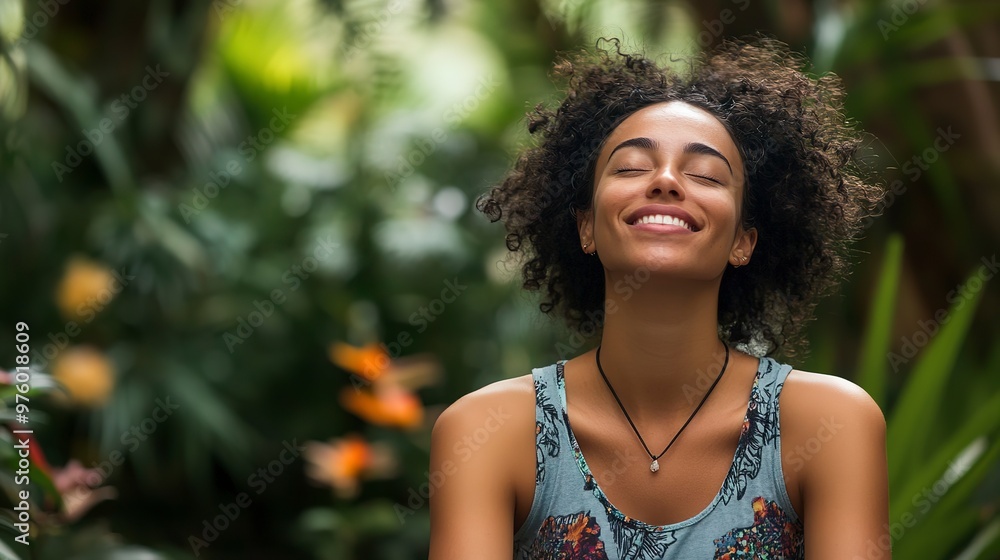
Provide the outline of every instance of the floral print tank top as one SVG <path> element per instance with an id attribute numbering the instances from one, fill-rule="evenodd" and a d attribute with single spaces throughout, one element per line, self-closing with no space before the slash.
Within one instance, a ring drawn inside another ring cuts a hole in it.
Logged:
<path id="1" fill-rule="evenodd" d="M 778 397 L 791 367 L 762 357 L 751 393 L 735 455 L 722 487 L 712 502 L 695 517 L 669 525 L 650 525 L 622 514 L 606 497 L 587 464 L 568 422 L 563 362 L 532 370 L 536 399 L 536 484 L 534 497 L 527 519 L 514 536 L 514 560 L 557 559 L 597 560 L 602 559 L 641 560 L 666 559 L 804 559 L 803 524 L 791 505 L 784 483 L 781 462 Z"/>

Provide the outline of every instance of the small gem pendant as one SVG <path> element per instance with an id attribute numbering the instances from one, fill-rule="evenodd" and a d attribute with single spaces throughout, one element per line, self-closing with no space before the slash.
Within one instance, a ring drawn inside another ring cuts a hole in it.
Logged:
<path id="1" fill-rule="evenodd" d="M 654 459 L 651 464 L 650 467 L 650 471 L 656 473 L 659 469 L 659 467 L 658 460 Z"/>

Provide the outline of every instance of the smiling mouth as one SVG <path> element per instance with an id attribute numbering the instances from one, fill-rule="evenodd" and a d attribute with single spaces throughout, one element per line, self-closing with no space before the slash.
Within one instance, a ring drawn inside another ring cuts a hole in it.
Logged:
<path id="1" fill-rule="evenodd" d="M 654 214 L 640 217 L 633 222 L 632 225 L 647 224 L 655 224 L 679 226 L 685 228 L 690 231 L 695 231 L 690 224 L 679 218 L 667 215 Z"/>

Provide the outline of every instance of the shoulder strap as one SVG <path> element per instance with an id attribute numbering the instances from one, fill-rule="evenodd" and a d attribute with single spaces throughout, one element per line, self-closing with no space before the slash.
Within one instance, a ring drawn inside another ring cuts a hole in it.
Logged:
<path id="1" fill-rule="evenodd" d="M 776 410 L 778 398 L 785 379 L 792 368 L 788 365 L 779 363 L 772 358 L 766 357 L 761 358 L 761 369 L 757 386 L 759 393 L 759 401 Z"/>
<path id="2" fill-rule="evenodd" d="M 545 479 L 547 460 L 554 459 L 560 454 L 563 439 L 559 411 L 560 405 L 557 376 L 557 363 L 533 370 L 536 404 L 535 410 L 536 430 L 536 486 L 541 485 Z"/>
<path id="3" fill-rule="evenodd" d="M 770 435 L 774 438 L 764 448 L 763 460 L 771 479 L 772 489 L 777 500 L 779 506 L 793 522 L 799 522 L 799 517 L 792 506 L 787 491 L 782 460 L 783 455 L 788 455 L 788 450 L 782 453 L 780 433 L 781 422 L 780 407 L 780 396 L 786 379 L 793 368 L 787 364 L 782 364 L 770 358 L 761 358 L 768 362 L 762 366 L 765 368 L 761 375 L 759 391 L 761 399 L 766 403 L 768 410 L 768 416 L 773 424 L 774 428 Z M 796 449 L 791 452 L 796 453 Z"/>
<path id="4" fill-rule="evenodd" d="M 567 453 L 572 453 L 561 419 L 560 402 L 557 381 L 557 363 L 545 367 L 532 369 L 532 375 L 535 392 L 536 469 L 534 494 L 530 511 L 524 523 L 515 533 L 515 542 L 523 542 L 538 531 L 553 503 L 560 499 L 559 490 L 561 479 L 560 461 L 565 461 Z"/>

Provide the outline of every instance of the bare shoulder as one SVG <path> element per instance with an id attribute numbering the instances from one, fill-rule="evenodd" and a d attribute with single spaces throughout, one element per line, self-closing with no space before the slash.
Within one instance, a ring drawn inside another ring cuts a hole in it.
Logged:
<path id="1" fill-rule="evenodd" d="M 533 475 L 533 469 L 526 467 L 534 462 L 534 388 L 531 375 L 491 383 L 458 399 L 436 418 L 432 432 L 429 479 L 435 488 L 430 501 L 431 525 L 431 558 L 436 560 L 481 557 L 484 550 L 490 551 L 490 558 L 510 558 L 513 553 L 511 538 L 518 501 L 518 488 Z"/>
<path id="2" fill-rule="evenodd" d="M 463 396 L 447 407 L 435 421 L 433 433 L 437 434 L 455 429 L 468 430 L 481 426 L 487 429 L 534 422 L 535 394 L 531 374 L 498 381 Z"/>
<path id="3" fill-rule="evenodd" d="M 816 427 L 821 425 L 823 419 L 835 418 L 871 428 L 884 427 L 885 423 L 884 415 L 878 405 L 864 389 L 849 380 L 833 375 L 796 370 L 792 370 L 785 380 L 781 395 L 780 402 L 783 417 L 788 420 L 787 424 L 791 425 Z"/>
<path id="4" fill-rule="evenodd" d="M 850 381 L 837 376 L 794 370 L 787 377 L 780 396 L 782 461 L 790 496 L 796 510 L 805 521 L 808 557 L 837 558 L 863 555 L 871 542 L 880 542 L 889 517 L 885 418 L 879 406 L 864 389 Z"/>
<path id="5" fill-rule="evenodd" d="M 459 469 L 470 469 L 487 475 L 496 480 L 506 480 L 513 485 L 519 464 L 534 459 L 533 451 L 535 427 L 535 406 L 534 385 L 530 374 L 495 382 L 461 397 L 441 413 L 434 423 L 431 440 L 432 464 L 454 465 Z"/>
<path id="6" fill-rule="evenodd" d="M 858 473 L 855 479 L 882 470 L 885 459 L 886 424 L 884 416 L 878 405 L 864 389 L 852 382 L 838 376 L 793 370 L 786 379 L 780 397 L 782 447 L 788 451 L 783 457 L 786 472 L 790 473 L 795 484 L 805 489 L 813 482 L 828 484 L 830 480 L 854 472 Z"/>

